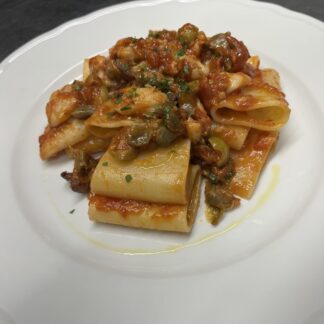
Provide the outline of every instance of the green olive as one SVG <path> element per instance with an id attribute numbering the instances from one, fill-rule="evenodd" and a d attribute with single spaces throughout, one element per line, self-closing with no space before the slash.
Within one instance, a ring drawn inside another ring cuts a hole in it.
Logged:
<path id="1" fill-rule="evenodd" d="M 221 154 L 220 157 L 219 161 L 217 162 L 217 166 L 220 167 L 224 166 L 228 161 L 229 159 L 229 148 L 225 141 L 218 137 L 214 136 L 213 136 L 208 139 L 208 140 L 210 144 L 213 149 Z"/>

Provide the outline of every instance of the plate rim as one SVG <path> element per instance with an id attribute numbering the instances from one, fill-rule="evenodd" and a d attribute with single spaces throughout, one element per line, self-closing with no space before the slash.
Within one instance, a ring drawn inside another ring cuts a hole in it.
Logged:
<path id="1" fill-rule="evenodd" d="M 136 1 L 129 1 L 104 7 L 93 11 L 89 13 L 69 20 L 39 35 L 34 37 L 16 49 L 5 57 L 0 63 L 0 77 L 5 71 L 8 65 L 14 62 L 19 57 L 30 50 L 49 39 L 58 36 L 66 30 L 70 29 L 74 26 L 89 22 L 107 14 L 111 14 L 112 13 L 142 6 L 153 6 L 162 5 L 166 3 L 186 3 L 210 1 L 212 0 L 135 0 Z M 254 6 L 272 11 L 277 14 L 305 22 L 320 30 L 324 35 L 324 22 L 309 15 L 299 12 L 293 10 L 271 2 L 264 2 L 253 0 L 213 0 L 219 3 L 231 3 L 249 6 Z"/>
<path id="2" fill-rule="evenodd" d="M 15 64 L 15 59 L 28 53 L 33 51 L 34 48 L 39 44 L 43 44 L 50 39 L 64 37 L 64 32 L 71 28 L 90 23 L 101 17 L 113 15 L 116 12 L 128 11 L 129 9 L 145 6 L 150 8 L 150 10 L 156 10 L 156 6 L 162 6 L 165 4 L 174 4 L 181 7 L 183 3 L 202 3 L 207 5 L 213 0 L 140 0 L 142 1 L 127 2 L 113 6 L 107 7 L 91 13 L 85 16 L 80 17 L 67 22 L 64 24 L 59 26 L 55 29 L 39 36 L 39 40 L 34 43 L 32 39 L 30 47 L 28 43 L 17 50 L 18 56 L 13 54 L 13 59 L 11 63 Z M 267 10 L 269 4 L 271 8 L 275 7 L 276 14 L 281 15 L 281 19 L 285 19 L 286 14 L 282 14 L 281 9 L 285 12 L 286 9 L 280 6 L 267 3 L 262 3 L 249 0 L 232 0 L 228 1 L 222 0 L 217 0 L 217 4 L 231 5 L 244 6 L 249 5 L 249 6 L 257 9 L 262 8 L 266 13 L 273 14 L 274 10 Z M 294 10 L 292 11 L 292 17 L 296 22 Z M 43 93 L 37 96 L 36 102 L 39 100 Z M 321 27 L 324 27 L 324 23 L 320 22 Z M 45 91 L 51 84 L 48 84 L 44 90 Z M 301 20 L 297 19 L 296 23 Z M 25 46 L 27 50 L 23 50 Z M 288 13 L 291 10 L 287 9 Z M 19 54 L 20 50 L 22 54 Z M 253 5 L 257 4 L 257 6 Z M 304 16 L 306 15 L 300 14 Z"/>
<path id="3" fill-rule="evenodd" d="M 185 276 L 181 278 L 177 276 L 165 276 L 167 277 L 160 276 L 152 277 L 150 276 L 147 278 L 143 276 L 138 276 L 130 275 L 130 272 L 117 275 L 117 271 L 113 271 L 110 268 L 108 275 L 105 276 L 109 277 L 109 283 L 115 280 L 125 280 L 125 282 L 130 284 L 131 287 L 136 286 L 133 282 L 149 281 L 148 280 L 164 284 L 166 278 L 172 280 L 169 282 L 174 282 L 173 280 L 183 279 L 183 282 L 190 283 L 191 278 L 195 278 L 194 280 L 201 278 L 203 282 L 201 287 L 209 280 L 216 280 L 212 282 L 221 283 L 221 280 L 227 281 L 233 274 L 233 269 L 238 269 L 238 265 L 243 264 L 243 274 L 248 273 L 246 268 L 253 269 L 253 265 L 260 265 L 260 269 L 262 269 L 261 262 L 262 264 L 262 260 L 266 260 L 267 256 L 273 257 L 273 253 L 268 252 L 271 245 L 273 248 L 273 243 L 277 246 L 278 242 L 282 240 L 281 236 L 280 240 L 276 240 L 270 245 L 266 248 L 266 253 L 262 252 L 263 253 L 258 252 L 252 256 L 244 260 L 240 260 L 233 268 L 231 264 L 230 268 L 226 267 L 226 275 L 223 271 L 217 279 L 216 277 L 211 275 L 219 273 L 218 269 L 214 271 L 208 272 L 204 272 L 202 276 L 199 274 Z M 90 22 L 92 18 L 95 19 L 101 15 L 111 15 L 111 10 L 110 12 L 111 7 L 107 7 L 99 10 L 100 14 L 98 15 L 98 11 L 93 12 L 87 15 L 71 20 L 66 23 L 59 26 L 54 29 L 47 32 L 33 39 L 24 45 L 20 47 L 7 57 L 3 63 L 6 64 L 16 63 L 15 60 L 22 55 L 26 54 L 27 52 L 32 51 L 35 46 L 40 43 L 46 42 L 48 38 L 59 36 L 67 29 L 76 25 L 78 25 L 85 19 L 91 17 Z M 81 262 L 83 266 L 80 266 L 81 263 L 75 261 L 75 259 L 67 258 L 66 263 L 70 270 L 80 268 L 81 274 L 98 274 L 98 278 L 103 278 L 103 276 L 106 272 L 101 268 L 90 266 L 86 263 Z M 173 2 L 181 5 L 181 2 L 204 2 L 204 0 L 157 0 L 159 1 L 154 0 L 150 1 L 137 1 L 131 2 L 131 4 L 142 3 L 157 3 L 163 5 L 163 3 L 169 3 Z M 9 313 L 14 315 L 14 317 L 20 318 L 22 313 L 17 312 L 17 309 L 12 306 L 14 302 L 4 299 L 4 306 L 8 306 L 4 309 L 8 309 Z M 218 0 L 218 2 L 231 4 L 232 3 L 238 3 L 247 4 L 245 3 L 255 4 L 255 1 L 247 0 L 232 0 L 228 2 L 224 0 Z M 127 10 L 131 7 L 126 7 L 130 2 L 124 3 L 126 4 L 111 6 L 114 7 L 122 7 L 121 11 L 122 10 Z M 209 313 L 207 313 L 201 319 L 203 323 L 210 321 Z M 285 12 L 285 10 L 290 11 L 290 10 L 277 5 L 269 4 L 271 6 L 277 7 L 278 13 L 279 15 L 282 8 Z M 227 294 L 226 301 L 235 291 L 235 289 L 229 289 Z M 282 315 L 287 315 L 289 310 L 289 306 L 287 311 L 283 312 L 282 310 L 278 310 L 278 313 L 281 314 L 282 319 L 285 317 Z M 1 73 L 6 71 L 1 71 L 2 63 L 0 63 L 0 75 L 0 79 L 6 77 L 6 73 L 1 74 Z M 61 259 L 63 257 L 65 261 L 65 256 L 60 253 L 55 255 L 55 259 L 57 258 Z M 309 312 L 313 312 L 315 306 L 311 307 L 303 307 Z M 251 311 L 247 311 L 245 316 L 242 318 L 246 318 L 248 316 L 253 319 L 250 315 Z M 321 35 L 322 35 L 324 24 L 320 21 Z M 42 244 L 47 251 L 49 251 L 49 244 Z M 321 192 L 324 192 L 322 189 L 324 189 L 324 179 L 321 183 Z M 317 296 L 323 295 L 323 292 L 316 291 L 316 293 L 314 292 Z M 307 319 L 309 317 L 309 313 L 304 313 L 303 320 L 307 315 Z M 105 320 L 113 320 L 114 318 L 107 316 Z M 260 2 L 257 8 L 261 8 L 264 4 Z M 295 14 L 299 15 L 299 13 L 292 11 L 292 18 Z M 169 323 L 170 317 L 167 317 L 165 323 Z M 313 18 L 303 14 L 300 14 L 302 16 L 313 19 Z M 290 230 L 290 236 L 295 237 L 295 230 L 292 235 Z M 59 250 L 51 248 L 51 253 Z M 55 294 L 55 289 L 50 293 L 51 295 Z M 323 307 L 323 301 L 320 301 L 320 306 Z M 55 308 L 54 309 L 46 316 L 50 316 Z M 153 304 L 152 311 L 156 310 Z M 91 309 L 88 313 L 94 313 Z M 236 302 L 234 298 L 233 304 L 235 305 Z M 120 318 L 115 318 L 116 321 L 120 320 Z M 65 314 L 69 314 L 69 312 L 62 312 Z M 319 197 L 318 192 L 316 195 L 318 199 Z M 298 286 L 298 291 L 302 287 Z M 29 320 L 27 319 L 26 322 L 29 321 L 31 317 L 29 316 Z M 290 237 L 289 241 L 292 241 L 292 238 Z M 107 287 L 107 285 L 103 285 L 102 287 Z M 61 318 L 66 315 L 61 315 L 60 314 Z M 136 319 L 141 316 L 136 316 L 135 321 Z M 296 224 L 294 224 L 295 229 L 296 231 Z M 300 310 L 299 312 L 295 312 L 300 315 Z M 205 2 L 212 1 L 213 0 L 208 0 Z M 214 319 L 218 319 L 217 315 Z M 219 287 L 222 289 L 223 285 Z M 271 322 L 265 321 L 269 324 Z M 267 3 L 265 7 L 269 5 Z M 9 62 L 7 60 L 13 60 Z M 44 242 L 44 240 L 38 242 Z M 84 304 L 83 300 L 81 304 Z M 268 315 L 268 312 L 264 313 Z M 143 323 L 147 323 L 145 320 Z M 225 322 L 229 324 L 229 321 Z M 255 323 L 253 320 L 251 323 Z M 285 239 L 287 242 L 287 237 Z M 271 247 L 271 252 L 273 249 Z M 261 253 L 261 258 L 259 257 Z M 244 264 L 249 266 L 244 266 Z M 36 41 L 36 44 L 33 43 Z M 100 305 L 97 306 L 100 308 Z M 107 306 L 107 310 L 109 309 Z M 299 19 L 296 20 L 300 21 Z M 84 21 L 87 22 L 87 20 Z M 36 40 L 39 39 L 39 41 Z M 35 233 L 35 231 L 32 232 Z M 1 299 L 1 293 L 0 296 Z M 279 322 L 282 323 L 282 321 Z"/>

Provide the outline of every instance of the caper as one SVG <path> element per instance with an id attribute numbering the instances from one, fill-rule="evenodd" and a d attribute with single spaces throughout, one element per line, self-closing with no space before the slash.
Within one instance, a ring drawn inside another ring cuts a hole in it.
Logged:
<path id="1" fill-rule="evenodd" d="M 228 50 L 230 47 L 230 46 L 226 38 L 226 36 L 229 34 L 225 33 L 221 33 L 215 35 L 210 38 L 209 39 L 208 44 L 210 49 L 211 49 L 217 54 L 221 55 L 224 50 Z"/>
<path id="2" fill-rule="evenodd" d="M 181 27 L 178 31 L 178 37 L 180 42 L 184 45 L 188 45 L 194 41 L 197 37 L 198 33 L 198 28 L 195 26 L 191 24 L 185 24 L 185 25 Z"/>
<path id="3" fill-rule="evenodd" d="M 213 207 L 218 208 L 221 210 L 224 210 L 229 209 L 233 207 L 233 202 L 235 198 L 231 192 L 222 187 L 212 184 L 209 182 L 207 182 L 205 188 L 205 198 L 207 203 Z"/>
<path id="4" fill-rule="evenodd" d="M 111 155 L 115 158 L 119 160 L 125 161 L 134 159 L 137 155 L 138 154 L 138 150 L 127 143 L 127 132 L 125 131 L 113 137 L 110 143 L 109 147 L 109 151 Z"/>
<path id="5" fill-rule="evenodd" d="M 80 119 L 84 119 L 89 117 L 95 112 L 95 108 L 93 106 L 89 105 L 82 105 L 78 107 L 77 107 L 72 114 L 73 117 Z"/>
<path id="6" fill-rule="evenodd" d="M 214 150 L 220 153 L 220 158 L 216 164 L 219 167 L 221 167 L 225 165 L 229 159 L 229 148 L 225 141 L 218 137 L 214 136 L 213 136 L 208 139 L 208 140 L 210 144 Z"/>
<path id="7" fill-rule="evenodd" d="M 177 113 L 176 109 L 168 106 L 164 108 L 163 115 L 163 123 L 171 132 L 179 135 L 183 134 L 185 129 L 184 126 L 183 122 L 180 117 L 178 111 Z"/>
<path id="8" fill-rule="evenodd" d="M 134 147 L 139 147 L 147 145 L 150 141 L 151 140 L 152 132 L 147 126 L 143 125 L 138 125 L 131 127 L 128 133 L 128 144 Z"/>
<path id="9" fill-rule="evenodd" d="M 157 128 L 155 135 L 155 139 L 156 143 L 160 146 L 167 146 L 173 142 L 175 140 L 176 136 L 176 135 L 166 128 L 166 127 L 162 125 Z"/>

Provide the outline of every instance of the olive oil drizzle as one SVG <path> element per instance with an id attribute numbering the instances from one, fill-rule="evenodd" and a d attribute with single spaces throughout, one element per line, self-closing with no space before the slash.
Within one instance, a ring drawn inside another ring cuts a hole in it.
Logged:
<path id="1" fill-rule="evenodd" d="M 56 210 L 65 223 L 70 228 L 87 241 L 98 247 L 120 254 L 127 255 L 153 255 L 177 252 L 186 248 L 197 246 L 211 240 L 221 236 L 237 227 L 255 214 L 260 208 L 264 206 L 274 191 L 279 181 L 280 175 L 280 166 L 276 164 L 272 166 L 272 174 L 271 179 L 265 191 L 261 195 L 254 206 L 249 209 L 242 217 L 234 221 L 225 228 L 221 230 L 217 230 L 213 233 L 202 236 L 198 239 L 192 242 L 172 245 L 164 248 L 153 250 L 155 249 L 133 248 L 118 248 L 94 238 L 85 233 L 74 225 L 57 207 L 52 199 L 51 200 Z"/>

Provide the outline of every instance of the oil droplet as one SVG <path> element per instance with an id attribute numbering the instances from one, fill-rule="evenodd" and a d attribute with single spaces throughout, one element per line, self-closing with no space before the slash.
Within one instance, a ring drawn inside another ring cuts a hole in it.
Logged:
<path id="1" fill-rule="evenodd" d="M 149 249 L 119 248 L 93 238 L 79 229 L 62 213 L 59 210 L 52 199 L 51 200 L 55 208 L 68 227 L 69 227 L 81 237 L 96 246 L 119 254 L 128 255 L 153 255 L 177 252 L 186 248 L 194 247 L 221 236 L 234 229 L 256 213 L 257 210 L 264 206 L 275 189 L 279 181 L 280 173 L 280 165 L 272 165 L 272 174 L 270 182 L 265 191 L 261 195 L 254 206 L 247 211 L 242 217 L 234 221 L 225 228 L 221 230 L 216 230 L 215 232 L 205 235 L 194 241 L 181 244 L 177 244 L 160 249 Z"/>

